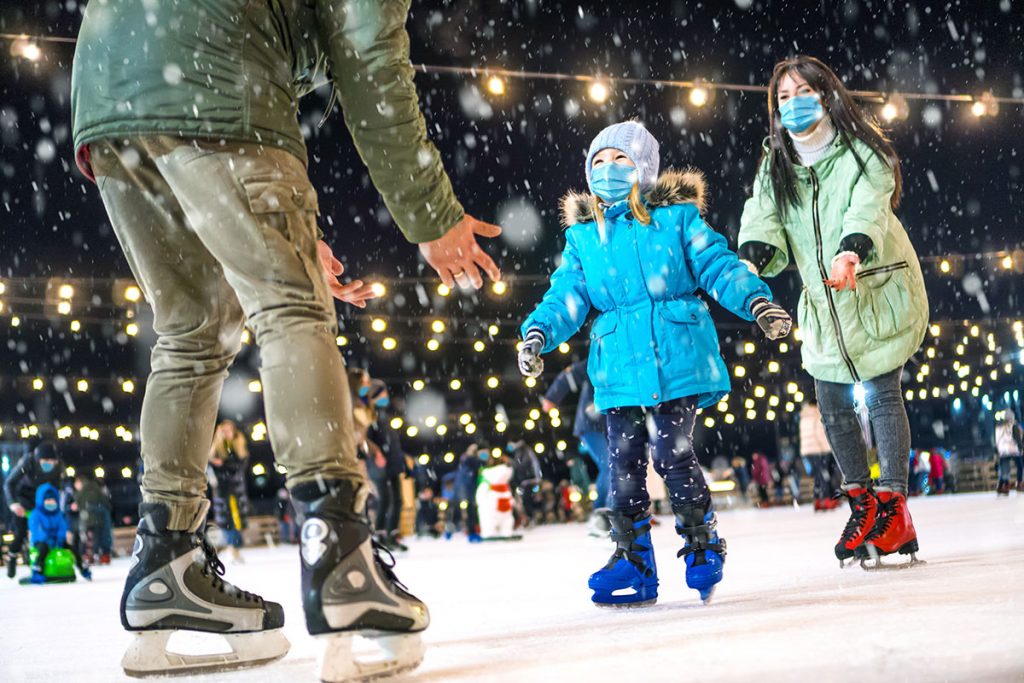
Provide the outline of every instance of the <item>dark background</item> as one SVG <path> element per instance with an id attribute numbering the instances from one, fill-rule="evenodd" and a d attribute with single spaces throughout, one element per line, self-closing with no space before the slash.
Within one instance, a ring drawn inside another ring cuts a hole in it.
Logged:
<path id="1" fill-rule="evenodd" d="M 946 2 L 738 2 L 414 2 L 409 23 L 413 63 L 493 67 L 619 76 L 766 84 L 774 62 L 797 53 L 814 54 L 832 66 L 851 89 L 1024 96 L 1024 5 L 1018 1 L 962 3 L 949 10 Z M 767 126 L 764 94 L 721 92 L 702 110 L 688 104 L 685 90 L 616 85 L 605 106 L 588 101 L 583 84 L 512 80 L 502 98 L 487 96 L 480 77 L 416 75 L 427 124 L 467 211 L 485 220 L 498 220 L 504 203 L 521 200 L 540 215 L 541 229 L 516 246 L 500 239 L 486 246 L 507 274 L 548 275 L 562 245 L 556 212 L 557 199 L 568 189 L 584 187 L 582 160 L 590 140 L 605 124 L 639 117 L 661 141 L 662 166 L 694 166 L 708 175 L 710 223 L 733 239 Z M 8 57 L 9 41 L 1 41 L 0 54 L 0 277 L 130 277 L 94 187 L 73 167 L 68 93 L 73 45 L 44 44 L 45 58 L 35 65 Z M 911 102 L 909 119 L 892 124 L 892 138 L 903 160 L 904 198 L 899 214 L 922 258 L 1022 248 L 1024 107 L 1004 104 L 995 118 L 976 119 L 965 103 Z M 482 334 L 478 324 L 500 323 L 500 339 L 481 355 L 454 341 L 432 356 L 423 349 L 426 324 L 413 321 L 401 328 L 399 353 L 385 354 L 352 309 L 338 308 L 353 341 L 345 350 L 349 359 L 392 381 L 399 402 L 410 379 L 420 376 L 445 388 L 449 377 L 466 377 L 467 389 L 447 399 L 449 412 L 472 411 L 494 444 L 519 435 L 522 415 L 538 398 L 515 379 L 512 343 L 518 323 L 541 294 L 544 283 L 519 282 L 505 298 L 464 293 L 445 299 L 433 296 L 433 284 L 395 286 L 375 312 L 419 317 L 434 311 L 449 322 L 449 335 L 469 340 Z M 100 387 L 69 411 L 64 391 L 28 395 L 15 378 L 39 374 L 104 378 L 145 377 L 149 336 L 126 340 L 115 324 L 94 324 L 77 336 L 44 319 L 9 328 L 7 310 L 0 317 L 0 422 L 135 423 L 139 399 Z M 317 129 L 330 89 L 322 88 L 302 103 L 313 182 L 319 192 L 326 236 L 353 276 L 406 277 L 428 275 L 414 248 L 403 241 L 373 190 L 337 113 Z M 955 261 L 952 277 L 926 266 L 933 319 L 993 320 L 1021 316 L 1020 270 L 1002 271 L 992 261 Z M 947 398 L 913 403 L 915 446 L 977 446 L 989 440 L 990 422 L 981 404 L 966 397 L 965 409 L 956 414 Z M 74 36 L 85 2 L 5 2 L 0 3 L 0 32 Z M 739 421 L 732 428 L 702 432 L 703 454 L 776 450 L 775 435 L 792 429 L 788 421 Z M 84 443 L 67 441 L 71 458 L 131 460 L 138 445 Z M 782 379 L 797 379 L 810 389 L 795 352 L 783 357 L 759 346 L 749 368 L 778 357 L 783 363 Z M 720 313 L 724 354 L 730 363 L 750 328 Z M 448 438 L 409 442 L 409 452 L 436 454 L 465 444 L 454 428 Z M 790 272 L 772 284 L 783 304 L 794 309 L 800 284 Z M 973 271 L 980 275 L 990 310 L 963 291 L 962 276 Z M 510 414 L 514 427 L 501 437 L 489 431 L 498 404 Z M 1020 385 L 1020 363 L 991 391 L 994 398 Z M 250 348 L 239 359 L 237 374 L 255 377 L 256 355 Z M 479 380 L 490 373 L 503 376 L 502 390 L 488 393 Z M 757 372 L 734 390 L 736 404 L 757 378 Z M 541 432 L 546 438 L 569 436 L 569 419 L 561 429 Z M 519 233 L 522 210 L 505 227 Z M 551 358 L 549 376 L 563 364 Z M 586 351 L 580 343 L 565 360 Z M 256 455 L 270 456 L 264 443 Z M 258 414 L 240 415 L 249 424 Z"/>

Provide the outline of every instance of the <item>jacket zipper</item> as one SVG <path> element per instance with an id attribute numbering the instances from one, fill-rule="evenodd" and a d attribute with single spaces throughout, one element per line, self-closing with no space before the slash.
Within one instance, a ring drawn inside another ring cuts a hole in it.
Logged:
<path id="1" fill-rule="evenodd" d="M 639 229 L 634 229 L 634 222 L 635 218 L 631 218 L 628 225 L 628 229 L 632 234 L 638 266 L 645 292 L 651 304 L 650 309 L 650 326 L 655 357 L 659 358 L 659 350 L 654 332 L 656 312 L 653 299 L 648 288 L 647 282 L 642 263 L 642 259 L 639 246 Z M 661 401 L 663 397 L 659 380 L 658 392 L 651 396 L 654 401 Z"/>
<path id="2" fill-rule="evenodd" d="M 823 281 L 828 279 L 830 275 L 825 268 L 823 258 L 823 247 L 819 217 L 818 204 L 819 186 L 816 174 L 812 168 L 808 168 L 812 183 L 812 195 L 813 223 L 815 235 L 817 261 L 820 273 Z M 840 353 L 853 379 L 857 384 L 861 381 L 846 347 L 845 341 L 840 324 L 831 289 L 826 285 L 824 286 L 828 307 L 836 334 Z"/>
<path id="3" fill-rule="evenodd" d="M 909 263 L 905 261 L 901 261 L 896 263 L 877 267 L 861 271 L 857 276 L 858 279 L 868 276 L 896 271 L 902 269 L 909 268 Z"/>

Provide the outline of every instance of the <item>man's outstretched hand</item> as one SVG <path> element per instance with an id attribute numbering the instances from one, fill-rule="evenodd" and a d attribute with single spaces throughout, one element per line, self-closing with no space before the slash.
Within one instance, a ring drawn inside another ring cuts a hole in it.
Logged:
<path id="1" fill-rule="evenodd" d="M 325 281 L 334 298 L 360 308 L 366 308 L 366 301 L 378 297 L 371 286 L 358 279 L 346 284 L 341 283 L 337 278 L 345 271 L 342 263 L 334 257 L 332 249 L 321 239 L 317 244 L 317 253 Z"/>
<path id="2" fill-rule="evenodd" d="M 476 235 L 489 238 L 497 237 L 502 231 L 501 227 L 478 220 L 467 214 L 446 233 L 441 238 L 420 244 L 419 248 L 426 261 L 438 274 L 443 283 L 450 288 L 456 283 L 461 287 L 471 286 L 475 289 L 481 288 L 483 284 L 481 269 L 495 282 L 501 279 L 500 269 L 486 253 L 477 244 Z"/>

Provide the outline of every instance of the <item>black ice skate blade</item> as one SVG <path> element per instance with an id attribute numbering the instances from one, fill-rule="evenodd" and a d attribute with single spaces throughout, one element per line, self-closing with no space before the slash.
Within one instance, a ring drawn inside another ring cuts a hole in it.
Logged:
<path id="1" fill-rule="evenodd" d="M 520 541 L 523 539 L 523 535 L 518 535 L 506 536 L 497 536 L 483 537 L 481 541 L 488 542 L 497 542 Z"/>
<path id="2" fill-rule="evenodd" d="M 657 598 L 638 602 L 610 603 L 604 603 L 594 602 L 593 604 L 598 608 L 604 610 L 621 610 L 640 609 L 652 606 L 657 603 Z"/>

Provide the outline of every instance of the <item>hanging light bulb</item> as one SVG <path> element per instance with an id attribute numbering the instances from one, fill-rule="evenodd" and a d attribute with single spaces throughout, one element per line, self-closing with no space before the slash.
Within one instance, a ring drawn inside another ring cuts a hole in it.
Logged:
<path id="1" fill-rule="evenodd" d="M 503 95 L 505 92 L 505 83 L 501 78 L 495 75 L 488 78 L 486 84 L 487 89 L 490 94 L 497 96 Z"/>
<path id="2" fill-rule="evenodd" d="M 610 94 L 610 87 L 606 82 L 600 79 L 594 79 L 588 87 L 588 97 L 594 102 L 600 104 L 604 103 L 608 98 Z"/>
<path id="3" fill-rule="evenodd" d="M 688 99 L 691 104 L 696 107 L 702 107 L 708 103 L 710 98 L 710 94 L 707 88 L 703 87 L 696 87 L 690 90 Z"/>

